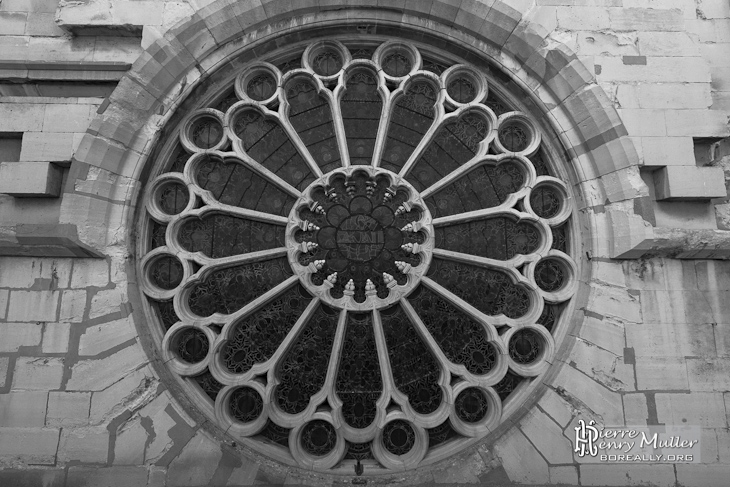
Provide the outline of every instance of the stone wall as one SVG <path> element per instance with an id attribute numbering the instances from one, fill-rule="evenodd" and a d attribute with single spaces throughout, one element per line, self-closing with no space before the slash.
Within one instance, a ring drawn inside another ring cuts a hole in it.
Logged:
<path id="1" fill-rule="evenodd" d="M 194 83 L 226 54 L 226 36 L 250 28 L 287 29 L 289 18 L 348 17 L 340 5 L 372 7 L 371 24 L 397 13 L 404 23 L 427 25 L 462 43 L 467 35 L 456 31 L 503 30 L 501 45 L 480 44 L 487 54 L 520 74 L 519 57 L 541 52 L 566 52 L 574 74 L 557 83 L 571 101 L 570 81 L 583 76 L 597 103 L 581 107 L 590 114 L 604 102 L 616 110 L 621 120 L 595 130 L 601 138 L 612 129 L 616 137 L 602 145 L 586 135 L 590 118 L 564 126 L 561 141 L 572 148 L 574 172 L 591 173 L 588 158 L 602 171 L 608 158 L 616 169 L 582 177 L 575 183 L 580 217 L 587 223 L 582 301 L 559 363 L 554 366 L 542 399 L 493 445 L 485 444 L 429 469 L 405 477 L 404 483 L 515 482 L 522 484 L 710 486 L 726 484 L 730 469 L 730 280 L 729 206 L 722 172 L 727 164 L 730 106 L 730 4 L 725 0 L 514 0 L 309 2 L 209 0 L 0 0 L 0 149 L 22 136 L 17 161 L 2 161 L 0 194 L 0 442 L 0 484 L 39 486 L 125 485 L 176 486 L 322 483 L 296 471 L 258 463 L 211 436 L 193 411 L 180 405 L 141 344 L 142 323 L 134 275 L 133 215 L 144 180 L 144 161 L 161 127 L 184 96 L 186 82 Z M 573 452 L 574 427 L 579 419 L 595 419 L 606 425 L 690 424 L 702 426 L 702 464 L 587 464 Z M 173 77 L 170 59 L 196 66 Z M 628 163 L 618 160 L 617 143 Z"/>

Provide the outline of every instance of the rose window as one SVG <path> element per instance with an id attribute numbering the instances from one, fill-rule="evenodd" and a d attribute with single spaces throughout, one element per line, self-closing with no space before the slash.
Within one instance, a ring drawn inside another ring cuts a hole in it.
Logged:
<path id="1" fill-rule="evenodd" d="M 554 152 L 541 136 L 542 129 L 511 94 L 481 71 L 410 44 L 388 41 L 376 45 L 325 41 L 248 64 L 205 106 L 190 110 L 160 152 L 160 171 L 147 188 L 141 280 L 161 355 L 199 408 L 223 434 L 278 461 L 305 468 L 352 474 L 352 467 L 370 474 L 412 468 L 442 459 L 488 435 L 518 409 L 552 362 L 577 282 L 577 266 L 569 255 L 571 202 L 566 184 L 554 174 Z"/>

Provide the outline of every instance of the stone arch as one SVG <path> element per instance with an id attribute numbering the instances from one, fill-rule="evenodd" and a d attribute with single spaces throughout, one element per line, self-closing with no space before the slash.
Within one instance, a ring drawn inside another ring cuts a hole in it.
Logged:
<path id="1" fill-rule="evenodd" d="M 207 75 L 252 43 L 257 45 L 248 55 L 255 58 L 257 49 L 265 50 L 267 42 L 277 43 L 289 36 L 297 40 L 304 32 L 321 25 L 343 24 L 348 28 L 388 28 L 409 31 L 414 38 L 430 36 L 468 47 L 491 60 L 532 96 L 532 100 L 554 130 L 570 164 L 568 171 L 579 200 L 579 222 L 586 234 L 584 245 L 593 257 L 618 257 L 646 238 L 649 230 L 641 215 L 633 212 L 648 194 L 638 174 L 639 158 L 615 109 L 589 71 L 568 47 L 551 37 L 550 32 L 501 1 L 491 2 L 464 1 L 458 9 L 445 0 L 400 2 L 396 0 L 374 3 L 346 1 L 324 5 L 318 0 L 297 1 L 295 7 L 283 0 L 260 3 L 217 0 L 171 29 L 144 51 L 93 120 L 75 156 L 63 198 L 62 223 L 76 223 L 83 242 L 121 260 L 134 251 L 133 221 L 140 188 L 152 166 L 151 153 L 167 121 L 195 86 L 205 81 Z M 94 198 L 75 193 L 74 181 L 90 177 L 92 168 L 110 171 L 114 180 L 106 198 Z M 577 301 L 588 298 L 591 269 L 586 264 Z M 128 282 L 134 282 L 134 262 L 127 261 Z M 610 211 L 613 203 L 619 203 L 629 211 Z M 555 366 L 544 380 L 548 383 L 557 372 Z M 572 320 L 579 327 L 583 316 L 580 312 Z M 144 321 L 135 309 L 135 322 Z"/>
<path id="2" fill-rule="evenodd" d="M 611 212 L 606 206 L 624 200 L 651 219 L 651 209 L 643 209 L 647 192 L 638 175 L 638 156 L 613 105 L 587 68 L 568 47 L 550 36 L 548 31 L 502 1 L 490 2 L 468 1 L 457 7 L 444 0 L 428 2 L 399 2 L 395 0 L 370 5 L 355 1 L 333 2 L 324 5 L 315 0 L 299 1 L 293 9 L 288 1 L 274 0 L 265 3 L 216 0 L 168 31 L 143 52 L 93 120 L 75 155 L 64 196 L 61 223 L 75 223 L 80 227 L 82 241 L 98 249 L 118 243 L 119 229 L 128 227 L 132 200 L 162 126 L 194 86 L 201 82 L 221 61 L 255 41 L 261 49 L 281 35 L 298 37 L 307 27 L 339 23 L 361 29 L 406 26 L 416 38 L 429 34 L 476 50 L 499 66 L 530 93 L 557 134 L 571 164 L 573 184 L 580 188 L 583 198 L 581 209 L 596 215 L 591 234 L 612 242 L 608 247 L 594 238 L 590 246 L 592 255 L 621 256 L 647 237 L 649 229 L 639 214 Z M 117 176 L 105 202 L 74 193 L 74 181 L 86 178 L 90 167 L 104 169 Z M 116 230 L 114 235 L 94 229 L 95 223 L 106 223 Z M 594 226 L 604 221 L 603 229 Z"/>

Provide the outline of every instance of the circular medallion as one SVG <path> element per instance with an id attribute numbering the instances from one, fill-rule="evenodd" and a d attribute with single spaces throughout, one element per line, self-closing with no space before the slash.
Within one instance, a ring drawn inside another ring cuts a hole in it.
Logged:
<path id="1" fill-rule="evenodd" d="M 306 288 L 329 304 L 341 309 L 360 310 L 382 308 L 395 302 L 415 287 L 427 270 L 431 259 L 434 232 L 429 211 L 418 193 L 409 183 L 390 171 L 373 167 L 355 166 L 332 171 L 312 183 L 291 210 L 287 230 L 287 242 L 290 264 Z"/>

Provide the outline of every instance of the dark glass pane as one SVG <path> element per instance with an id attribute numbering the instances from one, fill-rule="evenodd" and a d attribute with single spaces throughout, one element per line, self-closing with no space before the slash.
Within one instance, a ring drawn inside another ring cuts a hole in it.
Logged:
<path id="1" fill-rule="evenodd" d="M 346 332 L 341 355 L 335 387 L 336 393 L 343 402 L 343 413 L 346 423 L 355 428 L 365 428 L 374 421 L 376 413 L 375 403 L 382 393 L 382 383 L 376 345 L 374 336 L 372 318 L 370 313 L 358 314 L 349 312 Z"/>
<path id="2" fill-rule="evenodd" d="M 472 319 L 462 311 L 434 292 L 426 287 L 421 285 L 408 299 L 422 320 L 431 335 L 436 341 L 446 356 L 451 362 L 464 365 L 470 372 L 480 375 L 488 373 L 496 363 L 498 352 L 487 340 L 487 335 L 482 325 Z"/>
<path id="3" fill-rule="evenodd" d="M 199 166 L 196 175 L 196 179 L 199 186 L 211 192 L 214 198 L 224 204 L 245 208 L 267 213 L 284 216 L 288 215 L 295 201 L 293 197 L 240 163 L 233 162 L 223 163 L 209 158 Z"/>
<path id="4" fill-rule="evenodd" d="M 183 211 L 189 202 L 189 195 L 186 185 L 185 187 L 182 183 L 172 182 L 164 185 L 157 191 L 157 201 L 161 210 L 168 215 L 175 215 Z"/>
<path id="5" fill-rule="evenodd" d="M 311 301 L 311 297 L 301 284 L 298 284 L 236 324 L 230 335 L 230 339 L 221 349 L 220 356 L 225 368 L 232 373 L 241 374 L 247 372 L 256 363 L 263 363 L 272 356 L 301 315 Z"/>
<path id="6" fill-rule="evenodd" d="M 352 443 L 348 441 L 346 444 L 347 448 L 346 453 L 344 459 L 355 460 L 364 460 L 373 459 L 374 457 L 371 450 L 371 443 Z"/>
<path id="7" fill-rule="evenodd" d="M 235 390 L 231 395 L 229 405 L 229 412 L 238 421 L 245 423 L 253 421 L 258 418 L 263 410 L 263 400 L 257 391 L 249 387 L 242 387 Z"/>
<path id="8" fill-rule="evenodd" d="M 536 215 L 542 218 L 551 218 L 558 214 L 562 205 L 562 198 L 558 192 L 558 191 L 551 187 L 543 185 L 533 189 L 530 198 L 530 204 Z"/>
<path id="9" fill-rule="evenodd" d="M 330 76 L 335 74 L 342 68 L 343 60 L 339 53 L 333 49 L 325 49 L 312 60 L 312 69 L 318 74 L 322 76 Z"/>
<path id="10" fill-rule="evenodd" d="M 178 237 L 180 245 L 186 250 L 193 252 L 201 252 L 209 257 L 219 258 L 282 247 L 285 245 L 284 238 L 285 228 L 282 226 L 248 220 L 238 217 L 219 214 L 210 214 L 200 219 L 196 218 L 187 219 L 180 227 Z"/>
<path id="11" fill-rule="evenodd" d="M 315 420 L 306 424 L 302 430 L 300 440 L 301 445 L 304 450 L 310 454 L 316 456 L 323 456 L 331 452 L 335 447 L 337 439 L 337 435 L 334 426 L 328 422 L 323 420 Z"/>
<path id="12" fill-rule="evenodd" d="M 407 179 L 417 190 L 422 191 L 473 158 L 476 152 L 479 143 L 488 135 L 488 122 L 479 114 L 468 114 L 455 121 L 449 123 L 438 131 L 433 140 L 428 146 L 409 173 Z"/>
<path id="13" fill-rule="evenodd" d="M 410 424 L 402 420 L 396 420 L 390 422 L 384 427 L 382 435 L 382 441 L 386 450 L 395 455 L 403 455 L 409 452 L 415 444 L 415 432 Z"/>
<path id="14" fill-rule="evenodd" d="M 552 175 L 552 174 L 545 160 L 542 148 L 534 154 L 529 157 L 529 158 L 536 170 L 537 176 Z"/>
<path id="15" fill-rule="evenodd" d="M 567 224 L 564 224 L 558 227 L 551 227 L 551 230 L 553 239 L 552 248 L 559 250 L 563 252 L 567 252 Z"/>
<path id="16" fill-rule="evenodd" d="M 151 224 L 150 239 L 150 250 L 159 247 L 166 245 L 165 235 L 167 226 L 158 223 L 153 220 Z"/>
<path id="17" fill-rule="evenodd" d="M 529 132 L 527 132 L 522 124 L 518 123 L 507 123 L 500 127 L 498 134 L 499 140 L 507 151 L 513 152 L 517 152 L 525 150 L 529 144 L 531 139 Z"/>
<path id="18" fill-rule="evenodd" d="M 171 166 L 169 169 L 169 172 L 183 172 L 185 164 L 191 155 L 186 151 L 179 142 L 176 146 L 170 159 L 172 161 Z"/>
<path id="19" fill-rule="evenodd" d="M 426 203 L 434 218 L 499 206 L 512 193 L 520 189 L 524 183 L 525 176 L 520 166 L 516 162 L 508 161 L 495 166 L 484 165 L 470 171 L 466 174 L 426 199 Z"/>
<path id="20" fill-rule="evenodd" d="M 156 309 L 158 313 L 165 330 L 166 331 L 173 325 L 179 321 L 179 318 L 175 312 L 172 300 L 168 301 L 151 301 Z"/>
<path id="21" fill-rule="evenodd" d="M 475 98 L 477 93 L 477 89 L 472 80 L 465 76 L 457 76 L 448 83 L 447 90 L 449 96 L 455 101 L 461 103 L 467 103 L 473 101 Z"/>
<path id="22" fill-rule="evenodd" d="M 382 69 L 387 74 L 394 77 L 402 77 L 409 73 L 412 67 L 410 59 L 401 53 L 395 52 L 385 57 L 382 61 Z"/>
<path id="23" fill-rule="evenodd" d="M 508 371 L 504 378 L 498 383 L 493 387 L 503 402 L 507 399 L 507 398 L 517 387 L 525 379 L 509 371 Z"/>
<path id="24" fill-rule="evenodd" d="M 499 271 L 453 261 L 449 261 L 435 257 L 432 262 L 427 275 L 432 279 L 453 293 L 485 314 L 492 316 L 503 314 L 511 318 L 518 318 L 525 315 L 529 309 L 530 298 L 526 289 L 520 286 L 513 284 L 507 274 Z"/>
<path id="25" fill-rule="evenodd" d="M 246 92 L 249 97 L 254 100 L 260 101 L 268 99 L 276 92 L 277 86 L 277 82 L 271 74 L 267 73 L 262 73 L 255 76 L 247 82 Z"/>
<path id="26" fill-rule="evenodd" d="M 177 258 L 170 256 L 163 256 L 154 260 L 149 269 L 149 276 L 151 281 L 157 286 L 162 289 L 168 290 L 173 289 L 179 285 L 183 277 L 183 266 Z"/>
<path id="27" fill-rule="evenodd" d="M 434 73 L 438 75 L 442 74 L 449 66 L 437 61 L 424 57 L 423 60 L 423 69 Z"/>
<path id="28" fill-rule="evenodd" d="M 235 93 L 234 89 L 231 89 L 223 96 L 215 107 L 218 110 L 225 113 L 231 106 L 239 101 L 239 100 Z"/>
<path id="29" fill-rule="evenodd" d="M 298 152 L 283 129 L 277 121 L 265 119 L 261 114 L 254 110 L 248 110 L 238 114 L 233 121 L 233 131 L 242 140 L 245 151 L 255 160 L 293 186 L 301 190 L 306 187 L 315 179 L 308 165 Z"/>
<path id="30" fill-rule="evenodd" d="M 279 363 L 277 373 L 280 382 L 276 387 L 274 393 L 275 399 L 279 407 L 284 411 L 291 414 L 299 413 L 306 408 L 312 395 L 318 392 L 324 384 L 339 314 L 337 310 L 321 304 L 310 319 L 308 323 Z"/>
<path id="31" fill-rule="evenodd" d="M 436 410 L 442 402 L 442 391 L 438 383 L 441 371 L 439 365 L 414 328 L 400 305 L 397 305 L 381 311 L 383 328 L 386 340 L 391 367 L 396 387 L 407 396 L 411 407 L 420 414 L 427 414 Z"/>
<path id="32" fill-rule="evenodd" d="M 542 324 L 548 331 L 552 332 L 553 329 L 559 318 L 561 310 L 559 306 L 557 305 L 545 303 L 543 310 L 540 317 L 538 318 L 537 323 Z"/>
<path id="33" fill-rule="evenodd" d="M 446 250 L 464 253 L 499 260 L 507 260 L 519 254 L 526 255 L 536 250 L 540 243 L 540 235 L 534 224 L 525 222 L 517 223 L 506 217 L 496 217 L 487 219 L 461 223 L 440 227 L 436 230 L 436 247 Z"/>
<path id="34" fill-rule="evenodd" d="M 193 377 L 193 378 L 198 384 L 206 395 L 208 395 L 214 402 L 216 399 L 218 394 L 224 385 L 217 381 L 207 369 L 203 374 Z"/>
<path id="35" fill-rule="evenodd" d="M 360 164 L 369 165 L 372 161 L 373 152 L 382 110 L 382 101 L 378 92 L 377 77 L 372 72 L 361 70 L 350 75 L 346 84 L 347 88 L 341 100 L 341 109 L 346 135 L 351 164 L 356 165 Z"/>
<path id="36" fill-rule="evenodd" d="M 448 419 L 440 425 L 433 428 L 426 429 L 429 437 L 429 447 L 434 447 L 438 445 L 446 442 L 451 439 L 460 436 L 453 429 Z"/>
<path id="37" fill-rule="evenodd" d="M 567 276 L 567 273 L 562 263 L 554 259 L 544 259 L 536 265 L 534 274 L 536 283 L 540 288 L 546 291 L 551 292 L 557 291 L 562 287 Z"/>
<path id="38" fill-rule="evenodd" d="M 516 362 L 520 364 L 529 364 L 535 361 L 539 356 L 542 350 L 542 341 L 535 331 L 528 329 L 518 330 L 511 338 L 508 347 L 510 357 Z"/>
<path id="39" fill-rule="evenodd" d="M 213 117 L 207 116 L 203 116 L 192 124 L 190 131 L 190 140 L 198 147 L 204 149 L 212 148 L 220 142 L 223 136 L 223 128 L 219 120 Z"/>
<path id="40" fill-rule="evenodd" d="M 289 120 L 324 174 L 341 166 L 340 156 L 332 120 L 331 108 L 326 98 L 317 94 L 314 84 L 309 80 L 298 78 L 287 85 L 286 97 L 290 105 Z"/>
<path id="41" fill-rule="evenodd" d="M 403 96 L 398 99 L 392 112 L 385 148 L 382 156 L 380 165 L 385 169 L 398 173 L 412 154 L 414 150 L 433 123 L 435 115 L 434 107 L 437 94 L 429 83 L 423 82 L 418 82 L 411 85 Z"/>
<path id="42" fill-rule="evenodd" d="M 475 423 L 481 421 L 486 415 L 488 411 L 488 405 L 487 398 L 484 392 L 477 388 L 472 387 L 464 390 L 457 396 L 454 406 L 456 414 L 462 421 L 469 423 Z"/>
<path id="43" fill-rule="evenodd" d="M 180 359 L 186 363 L 193 364 L 201 362 L 207 356 L 209 349 L 209 342 L 204 332 L 198 329 L 192 328 L 186 328 L 176 333 L 174 343 L 172 348 Z"/>
<path id="44" fill-rule="evenodd" d="M 247 304 L 279 284 L 292 275 L 292 271 L 287 259 L 283 257 L 265 261 L 245 264 L 212 272 L 207 278 L 195 285 L 192 289 L 188 299 L 188 303 L 192 312 L 201 317 L 206 317 L 215 313 L 230 314 L 242 308 Z"/>
<path id="45" fill-rule="evenodd" d="M 490 93 L 487 98 L 486 105 L 493 110 L 498 117 L 503 114 L 512 110 L 503 102 L 494 95 Z"/>
<path id="46" fill-rule="evenodd" d="M 288 71 L 301 68 L 301 53 L 295 57 L 290 58 L 285 61 L 281 63 L 277 66 L 283 74 Z"/>
<path id="47" fill-rule="evenodd" d="M 364 48 L 350 48 L 351 54 L 353 59 L 371 59 L 374 51 L 372 49 Z"/>
<path id="48" fill-rule="evenodd" d="M 260 435 L 265 438 L 271 441 L 280 445 L 288 448 L 289 442 L 288 443 L 290 429 L 288 428 L 282 427 L 274 423 L 270 420 L 268 420 L 265 428 L 261 431 Z"/>

